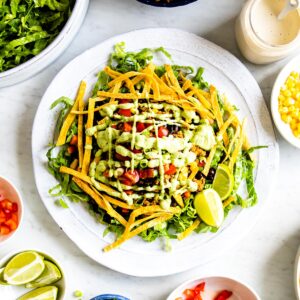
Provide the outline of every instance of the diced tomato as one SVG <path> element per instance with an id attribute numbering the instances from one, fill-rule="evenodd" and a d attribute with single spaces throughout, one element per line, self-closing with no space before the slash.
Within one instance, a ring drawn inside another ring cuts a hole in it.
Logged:
<path id="1" fill-rule="evenodd" d="M 68 153 L 71 154 L 75 153 L 76 151 L 76 147 L 74 146 L 69 146 L 67 149 Z"/>
<path id="2" fill-rule="evenodd" d="M 200 294 L 200 292 L 204 292 L 205 286 L 205 282 L 202 282 L 196 286 L 194 290 L 196 294 Z"/>
<path id="3" fill-rule="evenodd" d="M 195 300 L 203 300 L 200 294 L 196 294 L 194 298 L 192 299 Z"/>
<path id="4" fill-rule="evenodd" d="M 132 186 L 132 182 L 129 180 L 125 178 L 120 178 L 120 182 L 125 185 L 130 186 Z"/>
<path id="5" fill-rule="evenodd" d="M 132 152 L 136 154 L 141 153 L 144 151 L 137 149 L 133 149 Z"/>
<path id="6" fill-rule="evenodd" d="M 158 137 L 161 138 L 167 136 L 168 136 L 169 132 L 169 131 L 165 126 L 161 126 L 160 128 L 159 126 L 158 133 Z"/>
<path id="7" fill-rule="evenodd" d="M 12 218 L 12 212 L 8 210 L 5 209 L 4 212 L 6 220 L 8 220 Z"/>
<path id="8" fill-rule="evenodd" d="M 118 153 L 115 153 L 115 156 L 116 160 L 121 161 L 125 161 L 131 159 L 128 157 L 123 156 Z"/>
<path id="9" fill-rule="evenodd" d="M 173 164 L 169 164 L 171 165 L 164 165 L 164 171 L 166 175 L 174 175 L 176 173 L 177 169 Z"/>
<path id="10" fill-rule="evenodd" d="M 103 172 L 103 176 L 108 177 L 109 177 L 109 172 L 110 171 L 106 170 Z"/>
<path id="11" fill-rule="evenodd" d="M 14 230 L 18 227 L 18 217 L 17 210 L 18 212 L 18 207 L 17 203 L 14 203 L 7 199 L 3 199 L 5 200 L 0 201 L 0 235 L 4 235 L 9 233 Z"/>
<path id="12" fill-rule="evenodd" d="M 125 190 L 125 193 L 128 195 L 132 195 L 133 194 L 133 190 Z"/>
<path id="13" fill-rule="evenodd" d="M 132 102 L 128 99 L 120 99 L 119 102 L 119 104 L 124 104 Z"/>
<path id="14" fill-rule="evenodd" d="M 185 295 L 186 299 L 187 300 L 193 300 L 196 295 L 194 291 L 195 290 L 190 289 L 186 289 L 183 293 Z"/>
<path id="15" fill-rule="evenodd" d="M 146 127 L 144 123 L 137 122 L 139 123 L 136 124 L 136 128 L 137 132 L 142 132 Z"/>
<path id="16" fill-rule="evenodd" d="M 16 222 L 12 219 L 7 220 L 4 224 L 8 227 L 9 227 L 11 231 L 14 231 L 17 227 L 18 226 Z"/>
<path id="17" fill-rule="evenodd" d="M 198 164 L 199 167 L 204 167 L 205 165 L 205 161 L 200 161 Z"/>
<path id="18" fill-rule="evenodd" d="M 70 144 L 76 146 L 78 143 L 78 136 L 77 135 L 73 135 L 70 141 Z"/>
<path id="19" fill-rule="evenodd" d="M 131 110 L 129 109 L 119 109 L 118 112 L 120 115 L 128 117 L 132 116 Z"/>
<path id="20" fill-rule="evenodd" d="M 128 213 L 130 211 L 128 209 L 124 208 L 122 208 L 122 212 L 124 213 Z"/>
<path id="21" fill-rule="evenodd" d="M 215 300 L 226 300 L 230 297 L 231 297 L 233 293 L 232 292 L 227 290 L 224 290 L 220 292 L 214 299 Z"/>
<path id="22" fill-rule="evenodd" d="M 0 224 L 6 221 L 6 215 L 5 214 L 2 210 L 1 208 L 0 211 Z"/>
<path id="23" fill-rule="evenodd" d="M 12 212 L 12 220 L 14 220 L 17 224 L 18 222 L 18 215 L 15 211 L 13 214 Z"/>
<path id="24" fill-rule="evenodd" d="M 132 125 L 130 123 L 126 122 L 123 124 L 123 130 L 126 132 L 131 132 L 132 130 Z"/>
<path id="25" fill-rule="evenodd" d="M 13 203 L 7 199 L 3 199 L 5 200 L 0 201 L 0 206 L 3 210 L 6 209 L 10 211 L 12 211 L 13 207 Z"/>
<path id="26" fill-rule="evenodd" d="M 124 179 L 129 181 L 132 183 L 129 185 L 132 185 L 138 182 L 140 178 L 139 175 L 138 171 L 134 170 L 133 171 L 129 170 L 130 171 L 126 171 L 122 176 Z"/>
<path id="27" fill-rule="evenodd" d="M 111 127 L 115 129 L 117 128 L 117 124 L 112 124 Z"/>
<path id="28" fill-rule="evenodd" d="M 139 174 L 141 179 L 153 178 L 155 177 L 154 174 L 154 169 L 149 168 L 145 169 L 139 170 Z"/>
<path id="29" fill-rule="evenodd" d="M 5 235 L 9 234 L 11 230 L 10 229 L 10 228 L 5 225 L 1 225 L 0 228 L 0 233 L 1 235 Z"/>
<path id="30" fill-rule="evenodd" d="M 13 204 L 12 202 L 12 212 L 17 212 L 18 210 L 18 204 L 14 202 Z"/>

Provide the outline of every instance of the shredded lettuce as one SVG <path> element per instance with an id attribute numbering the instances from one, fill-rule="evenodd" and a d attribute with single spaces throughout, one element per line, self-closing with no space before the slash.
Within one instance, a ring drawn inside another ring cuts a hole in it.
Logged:
<path id="1" fill-rule="evenodd" d="M 8 70 L 20 64 L 25 62 L 34 56 L 38 54 L 50 44 L 59 33 L 70 16 L 71 10 L 75 1 L 71 0 L 0 0 L 0 72 Z"/>

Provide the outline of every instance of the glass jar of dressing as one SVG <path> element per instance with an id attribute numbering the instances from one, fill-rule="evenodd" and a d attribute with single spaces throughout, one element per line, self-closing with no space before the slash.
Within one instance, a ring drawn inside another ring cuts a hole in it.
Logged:
<path id="1" fill-rule="evenodd" d="M 249 61 L 258 64 L 268 63 L 279 60 L 287 56 L 300 47 L 300 37 L 299 33 L 300 27 L 300 18 L 299 11 L 296 9 L 288 13 L 281 21 L 277 17 L 285 6 L 287 0 L 248 0 L 248 1 L 243 8 L 240 15 L 237 20 L 235 29 L 237 42 L 242 53 Z"/>

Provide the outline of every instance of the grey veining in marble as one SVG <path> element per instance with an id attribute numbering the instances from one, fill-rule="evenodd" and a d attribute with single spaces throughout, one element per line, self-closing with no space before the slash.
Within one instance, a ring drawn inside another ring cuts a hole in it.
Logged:
<path id="1" fill-rule="evenodd" d="M 0 256 L 17 247 L 42 248 L 53 253 L 64 261 L 69 275 L 69 292 L 66 299 L 72 299 L 71 293 L 78 288 L 85 293 L 84 299 L 88 299 L 98 294 L 108 292 L 117 292 L 135 300 L 163 300 L 178 284 L 192 277 L 207 274 L 229 275 L 244 281 L 252 286 L 260 295 L 263 300 L 295 300 L 293 285 L 293 264 L 297 249 L 300 243 L 300 163 L 300 151 L 290 146 L 278 135 L 281 155 L 280 172 L 277 185 L 267 207 L 258 223 L 240 245 L 219 259 L 208 265 L 162 279 L 158 278 L 146 279 L 130 277 L 115 272 L 96 264 L 82 253 L 64 234 L 48 214 L 38 196 L 34 182 L 31 157 L 31 129 L 35 113 L 42 95 L 55 74 L 67 63 L 83 51 L 114 35 L 140 28 L 151 27 L 176 27 L 193 32 L 227 49 L 243 61 L 258 81 L 268 105 L 273 83 L 277 74 L 286 61 L 264 66 L 255 66 L 244 61 L 237 47 L 234 37 L 234 22 L 244 2 L 239 0 L 200 0 L 186 7 L 171 9 L 160 9 L 143 5 L 133 0 L 91 0 L 88 14 L 78 35 L 62 56 L 49 67 L 34 77 L 20 84 L 0 90 L 0 173 L 12 179 L 21 190 L 26 206 L 24 226 L 15 239 L 0 248 Z"/>

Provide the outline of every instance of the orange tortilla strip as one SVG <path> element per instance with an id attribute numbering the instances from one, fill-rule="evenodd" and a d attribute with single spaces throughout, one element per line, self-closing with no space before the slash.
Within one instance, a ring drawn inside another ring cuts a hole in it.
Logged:
<path id="1" fill-rule="evenodd" d="M 85 142 L 85 146 L 83 159 L 82 166 L 82 172 L 83 174 L 87 174 L 88 173 L 91 156 L 92 149 L 88 148 L 92 146 L 92 136 L 86 136 Z M 93 99 L 89 99 L 88 113 L 88 117 L 86 125 L 86 129 L 90 128 L 93 126 L 94 116 L 94 112 L 95 100 Z"/>
<path id="2" fill-rule="evenodd" d="M 107 252 L 117 247 L 118 247 L 127 240 L 130 239 L 135 236 L 146 230 L 164 222 L 170 219 L 173 215 L 168 214 L 168 215 L 160 217 L 158 217 L 144 224 L 127 234 L 123 234 L 118 240 L 111 244 L 107 246 L 103 249 L 105 253 L 106 252 Z"/>
<path id="3" fill-rule="evenodd" d="M 76 115 L 75 115 L 70 112 L 69 113 L 64 121 L 64 122 L 60 131 L 56 144 L 56 146 L 60 146 L 65 144 L 68 131 L 73 122 L 74 122 Z M 78 108 L 79 102 L 83 99 L 86 88 L 86 83 L 83 81 L 82 81 L 79 88 L 75 102 L 71 110 L 77 110 Z"/>
<path id="4" fill-rule="evenodd" d="M 103 199 L 101 195 L 96 193 L 88 184 L 75 177 L 73 177 L 73 181 L 86 193 L 98 204 L 100 208 L 104 209 L 109 215 L 117 220 L 124 226 L 128 225 L 127 224 L 127 221 L 119 214 L 115 211 L 107 201 Z"/>
<path id="5" fill-rule="evenodd" d="M 59 171 L 62 173 L 68 174 L 80 179 L 87 183 L 91 184 L 91 180 L 90 177 L 82 173 L 70 168 L 63 166 L 61 166 Z"/>
<path id="6" fill-rule="evenodd" d="M 189 227 L 183 232 L 179 234 L 178 234 L 177 238 L 178 240 L 182 240 L 186 238 L 188 236 L 198 227 L 201 222 L 199 218 L 197 218 L 190 227 Z"/>

